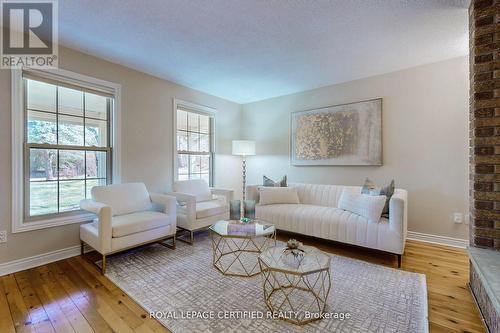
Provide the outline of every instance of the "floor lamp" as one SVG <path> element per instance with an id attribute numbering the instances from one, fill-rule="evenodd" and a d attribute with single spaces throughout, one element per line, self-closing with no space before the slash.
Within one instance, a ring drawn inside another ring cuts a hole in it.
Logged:
<path id="1" fill-rule="evenodd" d="M 242 156 L 243 180 L 242 201 L 242 205 L 245 200 L 246 180 L 246 157 L 249 156 L 255 155 L 255 141 L 243 140 L 232 140 L 232 155 Z"/>

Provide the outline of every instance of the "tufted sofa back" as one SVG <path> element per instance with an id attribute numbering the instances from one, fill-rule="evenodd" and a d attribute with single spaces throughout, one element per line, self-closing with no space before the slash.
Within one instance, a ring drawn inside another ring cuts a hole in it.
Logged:
<path id="1" fill-rule="evenodd" d="M 356 186 L 326 185 L 327 184 L 310 184 L 294 183 L 288 185 L 297 188 L 299 197 L 300 204 L 306 204 L 330 207 L 337 207 L 337 204 L 344 188 L 354 192 L 360 192 L 362 187 Z"/>
<path id="2" fill-rule="evenodd" d="M 288 186 L 297 188 L 300 204 L 305 204 L 332 207 L 337 207 L 337 204 L 343 190 L 344 189 L 359 193 L 361 190 L 361 186 L 345 186 L 337 185 L 315 184 L 291 183 Z M 258 191 L 259 185 L 247 186 L 247 199 L 252 200 L 259 201 L 259 193 Z"/>

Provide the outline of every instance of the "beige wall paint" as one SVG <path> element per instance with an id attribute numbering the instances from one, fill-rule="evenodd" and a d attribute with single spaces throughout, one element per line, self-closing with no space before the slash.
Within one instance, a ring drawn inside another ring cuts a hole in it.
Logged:
<path id="1" fill-rule="evenodd" d="M 150 191 L 166 192 L 171 185 L 173 175 L 172 165 L 173 151 L 172 137 L 173 97 L 218 109 L 216 117 L 216 133 L 215 184 L 219 187 L 236 189 L 238 194 L 241 190 L 241 176 L 236 172 L 228 172 L 224 170 L 239 170 L 241 163 L 236 157 L 231 156 L 231 140 L 238 138 L 240 131 L 240 105 L 212 96 L 115 64 L 70 49 L 60 48 L 59 59 L 60 68 L 78 73 L 121 84 L 122 88 L 122 182 L 139 181 L 145 182 Z M 0 245 L 0 263 L 79 245 L 78 224 L 15 234 L 11 234 L 11 145 L 10 70 L 0 70 L 0 97 L 1 102 L 0 123 L 0 193 L 3 193 L 0 202 L 0 230 L 8 230 L 8 242 Z"/>
<path id="2" fill-rule="evenodd" d="M 452 218 L 453 212 L 468 213 L 468 57 L 461 57 L 445 61 L 373 77 L 244 105 L 242 115 L 243 138 L 257 140 L 257 155 L 248 159 L 248 183 L 261 183 L 263 173 L 276 179 L 287 173 L 290 182 L 303 182 L 354 185 L 361 185 L 367 176 L 379 184 L 386 184 L 394 177 L 397 187 L 409 190 L 409 230 L 419 232 L 466 239 L 468 226 L 454 224 Z M 289 152 L 290 112 L 359 101 L 383 97 L 383 167 L 346 167 L 342 166 L 316 167 L 294 167 L 290 165 Z"/>

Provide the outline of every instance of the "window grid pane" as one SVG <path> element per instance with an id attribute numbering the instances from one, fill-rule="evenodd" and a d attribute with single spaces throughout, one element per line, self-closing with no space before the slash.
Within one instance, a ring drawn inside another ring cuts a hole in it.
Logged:
<path id="1" fill-rule="evenodd" d="M 79 200 L 90 197 L 91 187 L 108 184 L 110 177 L 108 170 L 110 157 L 109 133 L 109 113 L 112 102 L 110 98 L 25 78 L 25 92 L 27 123 L 25 136 L 27 145 L 27 163 L 29 163 L 26 188 L 27 192 L 26 213 L 28 217 L 35 217 L 79 210 Z M 105 148 L 100 150 L 91 147 Z M 75 145 L 75 150 L 69 147 Z"/>
<path id="2" fill-rule="evenodd" d="M 211 117 L 206 115 L 200 114 L 196 112 L 190 112 L 183 110 L 177 110 L 177 176 L 178 180 L 197 179 L 205 179 L 211 186 L 211 169 L 212 147 Z"/>

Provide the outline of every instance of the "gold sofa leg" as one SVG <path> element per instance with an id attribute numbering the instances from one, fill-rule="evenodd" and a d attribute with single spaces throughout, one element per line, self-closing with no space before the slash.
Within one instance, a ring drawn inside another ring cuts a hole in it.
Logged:
<path id="1" fill-rule="evenodd" d="M 84 253 L 84 243 L 85 242 L 81 241 L 81 254 L 83 257 Z"/>
<path id="2" fill-rule="evenodd" d="M 102 255 L 102 264 L 101 271 L 102 275 L 104 275 L 106 271 L 106 255 Z"/>

